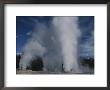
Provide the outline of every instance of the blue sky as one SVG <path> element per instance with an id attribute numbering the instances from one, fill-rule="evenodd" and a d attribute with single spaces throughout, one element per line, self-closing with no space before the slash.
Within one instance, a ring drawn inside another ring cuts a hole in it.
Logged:
<path id="1" fill-rule="evenodd" d="M 50 16 L 46 17 L 48 16 L 41 17 L 43 16 L 17 16 L 16 19 L 16 52 L 18 53 L 22 52 L 22 48 L 23 48 L 27 41 L 31 36 L 32 32 L 33 31 L 36 24 L 36 21 L 40 21 L 38 22 L 43 23 L 48 27 L 50 25 L 50 21 L 51 21 L 53 17 Z M 94 16 L 79 16 L 78 25 L 82 34 L 81 37 L 79 44 L 79 50 L 80 50 L 79 52 L 80 56 L 87 57 L 94 57 Z"/>

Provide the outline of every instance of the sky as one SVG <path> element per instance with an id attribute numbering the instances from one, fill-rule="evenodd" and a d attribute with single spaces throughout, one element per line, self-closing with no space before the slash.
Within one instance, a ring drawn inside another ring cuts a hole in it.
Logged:
<path id="1" fill-rule="evenodd" d="M 27 42 L 29 38 L 31 38 L 32 33 L 36 25 L 37 21 L 40 21 L 38 22 L 45 24 L 48 28 L 49 26 L 51 21 L 53 17 L 54 16 L 16 16 L 16 53 L 21 53 L 23 49 L 23 48 Z M 94 57 L 94 16 L 78 16 L 78 26 L 81 32 L 81 37 L 79 43 L 79 56 L 84 57 Z M 49 33 L 49 30 L 48 31 Z"/>

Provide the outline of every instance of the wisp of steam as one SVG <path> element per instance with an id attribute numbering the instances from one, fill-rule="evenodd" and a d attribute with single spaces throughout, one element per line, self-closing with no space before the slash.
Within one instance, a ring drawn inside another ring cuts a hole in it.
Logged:
<path id="1" fill-rule="evenodd" d="M 75 17 L 67 16 L 69 17 L 64 16 L 59 17 L 55 16 L 57 17 L 53 17 L 49 25 L 49 27 L 43 23 L 41 23 L 38 21 L 37 21 L 34 29 L 32 33 L 32 36 L 27 42 L 23 49 L 23 54 L 21 58 L 20 64 L 20 68 L 25 69 L 29 65 L 30 61 L 34 59 L 37 56 L 41 56 L 43 58 L 44 68 L 43 70 L 46 71 L 51 71 L 62 72 L 62 66 L 65 72 L 70 72 L 77 73 L 81 72 L 81 71 L 78 64 L 78 39 L 79 39 L 81 34 L 79 29 L 78 26 L 78 17 L 73 16 Z"/>

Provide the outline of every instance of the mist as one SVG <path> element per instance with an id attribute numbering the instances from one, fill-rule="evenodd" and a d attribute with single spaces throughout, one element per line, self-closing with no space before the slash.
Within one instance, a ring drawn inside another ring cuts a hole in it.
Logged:
<path id="1" fill-rule="evenodd" d="M 80 67 L 79 69 L 78 58 L 78 41 L 81 35 L 80 29 L 78 27 L 78 17 L 67 17 L 63 16 L 65 17 L 53 17 L 50 22 L 50 24 L 47 28 L 47 25 L 45 23 L 41 23 L 38 21 L 37 20 L 33 31 L 30 38 L 29 38 L 27 42 L 23 48 L 23 52 L 20 63 L 20 68 L 25 69 L 26 69 L 27 66 L 29 66 L 30 61 L 34 59 L 37 56 L 41 56 L 43 58 L 44 68 L 43 70 L 46 71 L 54 71 L 58 72 L 62 71 L 62 66 L 65 72 L 70 72 L 77 73 L 81 72 Z"/>
<path id="2" fill-rule="evenodd" d="M 69 71 L 74 72 L 75 72 L 75 73 L 80 71 L 78 64 L 78 57 L 77 53 L 78 55 L 77 51 L 78 47 L 77 48 L 78 44 L 78 38 L 79 38 L 81 33 L 80 32 L 79 28 L 78 27 L 78 17 L 55 17 L 53 20 L 53 24 L 55 28 L 54 28 L 58 35 L 60 41 L 61 47 L 61 51 L 62 51 L 61 53 L 63 57 L 64 69 L 66 72 L 71 72 Z"/>

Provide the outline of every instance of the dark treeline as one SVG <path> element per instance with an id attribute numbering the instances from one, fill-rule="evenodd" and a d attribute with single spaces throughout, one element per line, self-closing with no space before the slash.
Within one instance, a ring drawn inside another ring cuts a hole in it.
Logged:
<path id="1" fill-rule="evenodd" d="M 82 66 L 87 66 L 91 68 L 94 68 L 94 59 L 92 58 L 81 58 L 80 62 L 81 60 L 81 63 Z"/>
<path id="2" fill-rule="evenodd" d="M 38 57 L 34 58 L 32 61 L 31 59 L 30 66 L 27 66 L 26 70 L 27 68 L 27 70 L 38 71 L 42 71 L 43 69 L 43 61 L 41 57 Z"/>
<path id="3" fill-rule="evenodd" d="M 43 69 L 43 65 L 44 67 L 43 63 L 43 59 L 41 57 L 37 56 L 32 60 L 31 61 L 29 67 L 28 65 L 26 69 L 28 70 L 37 71 L 42 71 Z M 80 58 L 80 62 L 82 66 L 87 66 L 91 68 L 94 68 L 94 59 L 92 58 Z M 16 57 L 16 69 L 19 70 L 19 62 L 20 64 L 21 55 L 17 54 Z"/>
<path id="4" fill-rule="evenodd" d="M 37 56 L 32 60 L 30 61 L 30 65 L 26 67 L 26 70 L 38 71 L 42 71 L 43 69 L 43 61 L 41 57 Z M 19 70 L 19 65 L 21 57 L 21 55 L 16 55 L 16 69 Z"/>

